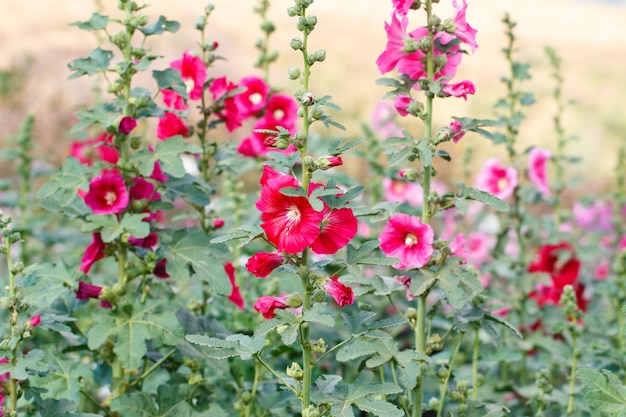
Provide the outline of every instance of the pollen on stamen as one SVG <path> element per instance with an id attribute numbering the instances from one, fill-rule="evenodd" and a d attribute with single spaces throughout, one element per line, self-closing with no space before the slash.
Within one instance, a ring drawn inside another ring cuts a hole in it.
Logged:
<path id="1" fill-rule="evenodd" d="M 410 246 L 412 246 L 418 243 L 419 240 L 418 239 L 416 235 L 412 233 L 408 233 L 405 237 L 405 245 Z"/>
<path id="2" fill-rule="evenodd" d="M 111 206 L 117 200 L 117 196 L 115 192 L 111 191 L 107 191 L 104 196 L 104 200 L 106 201 L 107 205 Z"/>

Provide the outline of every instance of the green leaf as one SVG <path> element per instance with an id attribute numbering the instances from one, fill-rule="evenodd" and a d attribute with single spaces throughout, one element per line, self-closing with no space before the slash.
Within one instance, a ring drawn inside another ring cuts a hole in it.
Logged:
<path id="1" fill-rule="evenodd" d="M 367 339 L 363 338 L 359 338 L 343 346 L 337 351 L 336 358 L 339 362 L 344 362 L 353 361 L 356 359 L 372 355 L 377 352 L 377 346 L 374 340 Z"/>
<path id="2" fill-rule="evenodd" d="M 328 150 L 329 154 L 334 156 L 339 155 L 356 146 L 365 140 L 365 137 L 361 137 L 354 140 L 350 141 L 343 145 L 339 146 L 341 141 L 337 140 L 330 145 Z"/>
<path id="3" fill-rule="evenodd" d="M 146 36 L 162 34 L 166 31 L 173 33 L 177 32 L 180 28 L 180 24 L 176 21 L 168 21 L 165 17 L 161 15 L 155 23 L 147 25 L 138 29 Z"/>
<path id="4" fill-rule="evenodd" d="M 205 206 L 209 205 L 211 201 L 209 197 L 214 191 L 212 187 L 201 179 L 189 174 L 186 174 L 179 178 L 173 177 L 169 177 L 165 184 L 165 194 L 171 202 L 178 198 L 184 198 L 191 204 L 199 206 Z"/>
<path id="5" fill-rule="evenodd" d="M 397 88 L 403 86 L 400 82 L 395 79 L 391 78 L 380 78 L 375 81 L 376 85 L 387 86 Z"/>
<path id="6" fill-rule="evenodd" d="M 624 386 L 616 375 L 609 371 L 604 369 L 599 372 L 589 369 L 578 369 L 576 374 L 580 381 L 591 390 L 585 394 L 585 399 L 593 410 L 600 412 L 604 412 L 621 417 L 626 416 L 626 386 Z"/>
<path id="7" fill-rule="evenodd" d="M 31 385 L 39 388 L 46 389 L 46 392 L 42 392 L 41 397 L 44 399 L 50 398 L 58 400 L 61 399 L 67 399 L 77 403 L 80 402 L 80 390 L 84 385 L 89 383 L 92 379 L 93 372 L 87 363 L 81 363 L 71 359 L 65 361 L 60 354 L 46 348 L 45 361 L 53 367 L 44 376 L 36 375 L 30 377 L 30 381 Z"/>
<path id="8" fill-rule="evenodd" d="M 335 321 L 333 316 L 322 310 L 326 310 L 327 304 L 326 302 L 314 304 L 311 308 L 303 313 L 302 318 L 302 322 L 307 322 L 316 323 L 328 327 L 334 327 Z"/>
<path id="9" fill-rule="evenodd" d="M 195 145 L 187 144 L 179 134 L 164 141 L 159 141 L 153 153 L 146 149 L 136 153 L 131 157 L 131 161 L 136 163 L 141 174 L 147 177 L 151 174 L 154 168 L 154 165 L 158 160 L 164 173 L 171 175 L 177 178 L 183 177 L 186 173 L 184 167 L 180 154 L 185 152 L 194 153 L 200 153 L 201 149 Z"/>
<path id="10" fill-rule="evenodd" d="M 401 388 L 391 383 L 373 383 L 373 377 L 371 372 L 362 372 L 357 379 L 346 387 L 345 396 L 339 401 L 332 401 L 331 415 L 342 416 L 354 415 L 351 408 L 354 405 L 363 411 L 368 412 L 380 417 L 403 417 L 405 413 L 394 405 L 386 401 L 376 399 L 385 395 L 396 394 L 402 391 Z"/>
<path id="11" fill-rule="evenodd" d="M 160 415 L 154 401 L 149 393 L 141 392 L 134 392 L 132 393 L 123 395 L 114 399 L 110 405 L 111 410 L 118 412 L 120 416 L 129 417 L 156 417 Z"/>
<path id="12" fill-rule="evenodd" d="M 58 173 L 51 178 L 37 193 L 37 197 L 41 200 L 41 206 L 50 211 L 62 213 L 69 217 L 75 217 L 89 213 L 90 209 L 85 204 L 82 198 L 80 198 L 77 192 L 80 189 L 87 189 L 89 184 L 87 177 L 87 167 L 81 164 L 76 158 L 68 157 Z"/>
<path id="13" fill-rule="evenodd" d="M 413 151 L 413 147 L 408 147 L 397 150 L 390 150 L 386 151 L 388 158 L 388 163 L 390 167 L 396 166 L 401 162 L 405 160 Z"/>
<path id="14" fill-rule="evenodd" d="M 224 270 L 224 262 L 220 259 L 226 248 L 221 244 L 210 243 L 206 234 L 199 227 L 177 231 L 172 238 L 171 245 L 165 251 L 170 253 L 168 257 L 172 262 L 168 264 L 168 271 L 174 280 L 187 280 L 196 273 L 198 278 L 208 283 L 212 292 L 223 295 L 230 295 L 232 288 L 229 279 Z"/>
<path id="15" fill-rule="evenodd" d="M 187 87 L 182 79 L 181 73 L 179 70 L 172 68 L 168 68 L 164 70 L 153 70 L 152 74 L 157 83 L 159 90 L 173 90 L 185 99 L 189 98 L 188 97 Z"/>
<path id="16" fill-rule="evenodd" d="M 101 417 L 100 414 L 84 413 L 74 413 L 78 407 L 78 404 L 66 399 L 63 399 L 56 401 L 52 399 L 47 399 L 44 401 L 36 398 L 35 403 L 41 414 L 41 417 Z"/>
<path id="17" fill-rule="evenodd" d="M 91 214 L 86 217 L 87 222 L 82 226 L 81 230 L 88 232 L 100 231 L 103 242 L 108 243 L 113 241 L 125 232 L 136 238 L 142 238 L 147 236 L 150 231 L 150 224 L 142 220 L 149 214 L 145 213 L 139 214 L 126 214 L 120 223 L 115 215 L 97 215 Z"/>
<path id="18" fill-rule="evenodd" d="M 85 75 L 92 76 L 100 72 L 106 71 L 113 56 L 113 52 L 102 49 L 98 47 L 90 53 L 87 58 L 81 58 L 73 60 L 68 64 L 68 68 L 74 73 L 68 79 L 73 79 Z"/>
<path id="19" fill-rule="evenodd" d="M 433 151 L 429 147 L 430 138 L 424 138 L 419 140 L 417 144 L 417 148 L 419 159 L 423 166 L 428 167 L 432 165 Z"/>
<path id="20" fill-rule="evenodd" d="M 67 292 L 74 287 L 76 281 L 74 277 L 69 274 L 65 265 L 62 263 L 56 265 L 49 263 L 42 263 L 44 264 L 29 266 L 23 272 L 23 297 L 28 300 L 29 304 L 36 307 L 49 306 L 59 297 Z"/>
<path id="21" fill-rule="evenodd" d="M 157 402 L 159 406 L 159 416 L 178 417 L 192 417 L 195 413 L 191 404 L 194 399 L 200 397 L 203 393 L 199 387 L 185 384 L 178 384 L 174 385 L 162 385 L 157 388 Z"/>
<path id="22" fill-rule="evenodd" d="M 47 366 L 43 360 L 44 352 L 39 349 L 33 349 L 25 355 L 21 352 L 19 352 L 15 366 L 11 365 L 10 363 L 0 364 L 0 375 L 9 372 L 12 378 L 19 380 L 25 380 L 29 378 L 29 371 L 36 371 L 43 372 L 47 370 Z"/>
<path id="23" fill-rule="evenodd" d="M 262 236 L 264 232 L 262 228 L 258 225 L 243 225 L 229 233 L 211 239 L 210 244 L 218 244 L 227 242 L 233 240 L 240 239 L 244 240 L 236 246 L 240 248 L 246 245 L 258 237 Z"/>
<path id="24" fill-rule="evenodd" d="M 197 349 L 204 353 L 207 356 L 211 358 L 221 360 L 233 357 L 239 356 L 237 349 L 239 343 L 236 341 L 229 341 L 224 339 L 206 336 L 204 335 L 186 335 L 185 338 L 188 342 L 196 345 Z"/>
<path id="25" fill-rule="evenodd" d="M 73 22 L 68 25 L 73 26 L 77 26 L 80 30 L 93 31 L 101 30 L 105 29 L 109 21 L 109 16 L 101 15 L 97 13 L 93 13 L 89 21 L 81 22 Z"/>
<path id="26" fill-rule="evenodd" d="M 460 194 L 457 194 L 457 197 L 464 198 L 481 202 L 493 208 L 498 211 L 505 212 L 509 211 L 509 205 L 505 202 L 501 200 L 493 195 L 484 191 L 469 187 L 462 183 L 457 183 L 457 187 L 460 189 Z"/>

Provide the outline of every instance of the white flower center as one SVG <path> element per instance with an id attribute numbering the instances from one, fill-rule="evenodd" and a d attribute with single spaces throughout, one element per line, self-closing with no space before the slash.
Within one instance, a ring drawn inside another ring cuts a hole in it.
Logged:
<path id="1" fill-rule="evenodd" d="M 184 82 L 184 83 L 186 87 L 186 90 L 189 94 L 195 87 L 195 83 L 193 79 L 189 79 Z"/>
<path id="2" fill-rule="evenodd" d="M 497 186 L 498 190 L 501 190 L 505 188 L 509 185 L 509 183 L 508 179 L 504 178 L 500 178 L 497 183 Z"/>
<path id="3" fill-rule="evenodd" d="M 262 101 L 262 97 L 261 94 L 257 93 L 254 93 L 249 96 L 249 101 L 254 105 L 258 104 Z"/>
<path id="4" fill-rule="evenodd" d="M 111 206 L 116 201 L 117 197 L 116 193 L 112 191 L 109 191 L 105 193 L 104 198 L 107 204 L 107 205 Z"/>
<path id="5" fill-rule="evenodd" d="M 278 109 L 273 112 L 273 115 L 276 120 L 281 120 L 284 118 L 285 114 L 283 110 L 282 109 Z"/>
<path id="6" fill-rule="evenodd" d="M 418 239 L 416 235 L 412 233 L 408 233 L 405 237 L 405 245 L 410 246 L 412 246 L 418 243 L 419 240 Z"/>
<path id="7" fill-rule="evenodd" d="M 291 222 L 296 222 L 300 220 L 301 216 L 300 210 L 294 205 L 292 205 L 289 209 L 286 214 L 287 219 Z"/>

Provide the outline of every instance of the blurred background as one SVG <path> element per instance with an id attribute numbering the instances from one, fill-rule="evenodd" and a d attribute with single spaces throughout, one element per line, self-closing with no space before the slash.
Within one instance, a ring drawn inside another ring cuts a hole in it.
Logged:
<path id="1" fill-rule="evenodd" d="M 521 86 L 534 94 L 538 103 L 528 109 L 520 130 L 520 149 L 533 144 L 554 150 L 557 140 L 551 123 L 557 107 L 551 95 L 555 86 L 544 46 L 553 47 L 562 59 L 564 80 L 563 96 L 574 103 L 566 107 L 563 119 L 566 132 L 579 138 L 572 146 L 572 153 L 584 157 L 583 162 L 572 169 L 571 174 L 584 176 L 587 181 L 604 188 L 609 186 L 607 180 L 614 169 L 617 143 L 626 139 L 626 0 L 468 0 L 467 21 L 478 30 L 477 40 L 479 47 L 473 55 L 464 57 L 455 81 L 469 79 L 475 83 L 477 92 L 467 100 L 451 99 L 436 102 L 435 119 L 439 125 L 448 124 L 450 115 L 494 118 L 493 105 L 504 93 L 504 86 L 499 80 L 508 68 L 501 51 L 505 43 L 503 18 L 506 11 L 517 24 L 518 49 L 516 59 L 531 64 L 531 80 Z M 68 80 L 67 62 L 85 56 L 101 42 L 94 33 L 81 31 L 67 23 L 88 20 L 92 12 L 101 7 L 104 14 L 117 14 L 117 0 L 62 0 L 0 0 L 0 146 L 4 146 L 7 136 L 15 132 L 28 112 L 35 115 L 36 154 L 58 165 L 67 153 L 74 113 L 82 107 L 93 104 L 96 79 Z M 384 20 L 389 20 L 392 3 L 388 0 L 317 0 L 310 9 L 320 22 L 310 39 L 310 48 L 327 50 L 327 61 L 314 67 L 311 84 L 314 93 L 333 96 L 333 101 L 344 109 L 335 117 L 349 129 L 344 133 L 333 131 L 333 135 L 352 138 L 362 135 L 360 124 L 369 120 L 374 107 L 386 90 L 374 83 L 381 76 L 374 62 L 385 46 Z M 252 67 L 258 55 L 253 43 L 261 36 L 259 15 L 252 13 L 257 0 L 214 0 L 215 10 L 208 22 L 208 36 L 219 43 L 218 53 L 227 60 L 217 61 L 209 76 L 227 76 L 235 81 L 248 74 L 263 75 Z M 192 25 L 207 3 L 196 0 L 152 0 L 146 10 L 152 21 L 161 14 L 182 24 L 178 33 L 150 38 L 153 50 L 164 58 L 156 62 L 155 69 L 164 69 L 185 50 L 198 50 L 199 35 Z M 300 63 L 300 56 L 289 48 L 289 40 L 296 35 L 295 20 L 285 13 L 292 0 L 272 0 L 269 16 L 278 28 L 271 39 L 271 49 L 280 50 L 280 58 L 271 68 L 270 84 L 290 93 L 298 86 L 286 76 L 287 67 Z M 478 166 L 487 158 L 501 152 L 479 136 L 468 135 L 451 151 L 460 152 L 468 145 L 477 146 L 472 162 Z M 448 0 L 442 0 L 435 13 L 444 18 L 452 15 Z M 6 168 L 0 167 L 0 174 L 7 175 Z M 406 125 L 410 129 L 420 131 L 419 127 Z M 238 137 L 244 137 L 248 132 L 238 132 Z"/>

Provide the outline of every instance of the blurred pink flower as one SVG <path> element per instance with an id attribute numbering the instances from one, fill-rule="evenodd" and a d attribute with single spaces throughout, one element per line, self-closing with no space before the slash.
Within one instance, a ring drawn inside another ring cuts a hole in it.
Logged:
<path id="1" fill-rule="evenodd" d="M 41 322 L 41 318 L 39 314 L 36 315 L 32 317 L 28 320 L 30 327 L 34 327 L 38 326 Z"/>
<path id="2" fill-rule="evenodd" d="M 428 262 L 433 252 L 432 244 L 434 239 L 434 233 L 432 227 L 428 224 L 423 224 L 420 218 L 402 213 L 398 213 L 393 215 L 384 226 L 378 238 L 381 243 L 380 248 L 383 252 L 391 257 L 397 257 L 401 261 L 393 266 L 396 268 L 421 268 Z"/>
<path id="3" fill-rule="evenodd" d="M 547 177 L 547 161 L 551 158 L 552 154 L 550 151 L 535 147 L 529 151 L 529 165 L 528 176 L 531 183 L 538 188 L 542 195 L 547 197 L 550 193 Z"/>
<path id="4" fill-rule="evenodd" d="M 123 134 L 124 135 L 128 135 L 137 125 L 137 120 L 129 116 L 124 116 L 120 121 L 118 128 L 119 133 Z"/>
<path id="5" fill-rule="evenodd" d="M 228 299 L 230 301 L 237 306 L 240 310 L 244 311 L 244 301 L 241 295 L 240 291 L 240 287 L 236 284 L 235 271 L 234 265 L 230 262 L 227 262 L 224 267 L 224 270 L 228 276 L 231 284 L 232 289 Z"/>
<path id="6" fill-rule="evenodd" d="M 462 233 L 457 234 L 452 242 L 450 242 L 449 247 L 451 251 L 452 255 L 462 258 L 464 263 L 466 263 L 468 258 L 468 252 L 466 248 L 465 234 Z"/>
<path id="7" fill-rule="evenodd" d="M 413 207 L 420 207 L 422 204 L 422 188 L 417 182 L 410 182 L 388 178 L 389 177 L 383 177 L 382 182 L 385 201 L 402 203 L 406 202 Z"/>
<path id="8" fill-rule="evenodd" d="M 268 125 L 277 126 L 281 126 L 290 131 L 294 129 L 298 118 L 297 114 L 299 106 L 292 96 L 285 94 L 272 94 L 267 102 L 267 107 L 265 117 Z"/>
<path id="9" fill-rule="evenodd" d="M 226 77 L 221 77 L 214 80 L 209 87 L 209 91 L 211 92 L 213 100 L 216 101 L 222 99 L 223 101 L 223 107 L 216 113 L 225 123 L 227 129 L 230 133 L 241 126 L 243 118 L 233 96 L 225 97 L 226 94 L 239 87 L 239 86 L 227 80 Z"/>
<path id="10" fill-rule="evenodd" d="M 476 232 L 468 235 L 466 241 L 468 256 L 467 255 L 468 262 L 478 268 L 491 257 L 491 252 L 495 243 L 495 239 L 493 236 L 480 232 Z"/>
<path id="11" fill-rule="evenodd" d="M 239 84 L 240 87 L 245 87 L 247 91 L 237 94 L 234 98 L 235 102 L 243 118 L 247 118 L 255 115 L 266 107 L 267 97 L 270 91 L 269 87 L 262 78 L 253 76 L 243 77 Z"/>
<path id="12" fill-rule="evenodd" d="M 74 157 L 80 161 L 83 165 L 91 166 L 95 162 L 103 161 L 112 164 L 117 164 L 119 157 L 117 150 L 112 145 L 113 135 L 102 133 L 97 137 L 92 139 L 75 141 L 71 145 L 70 152 L 70 156 Z"/>
<path id="13" fill-rule="evenodd" d="M 452 132 L 452 139 L 455 144 L 459 142 L 460 139 L 462 139 L 466 132 L 462 130 L 462 126 L 460 122 L 458 120 L 454 119 L 455 120 L 452 120 L 449 126 Z"/>
<path id="14" fill-rule="evenodd" d="M 484 164 L 476 179 L 476 188 L 492 194 L 496 197 L 503 200 L 511 196 L 518 183 L 518 175 L 517 170 L 513 167 L 507 167 L 500 165 L 498 158 L 494 157 L 487 160 Z"/>
<path id="15" fill-rule="evenodd" d="M 457 27 L 454 33 L 460 40 L 468 45 L 473 53 L 478 46 L 475 39 L 477 31 L 470 26 L 466 21 L 466 13 L 467 5 L 466 0 L 461 0 L 461 3 L 457 2 L 457 0 L 453 0 L 453 7 L 455 8 L 456 14 L 453 20 L 453 22 Z"/>
<path id="16" fill-rule="evenodd" d="M 394 101 L 394 107 L 400 116 L 404 117 L 408 115 L 408 108 L 412 101 L 410 97 L 408 96 L 403 95 L 399 94 L 400 95 L 397 95 Z"/>
<path id="17" fill-rule="evenodd" d="M 467 94 L 471 95 L 475 94 L 475 88 L 474 84 L 470 81 L 465 80 L 457 83 L 451 84 L 443 84 L 443 92 L 446 96 L 461 97 L 465 100 L 467 100 Z"/>
<path id="18" fill-rule="evenodd" d="M 416 0 L 392 0 L 392 3 L 394 8 L 394 12 L 398 15 L 402 17 L 406 16 L 411 7 L 415 1 Z"/>

